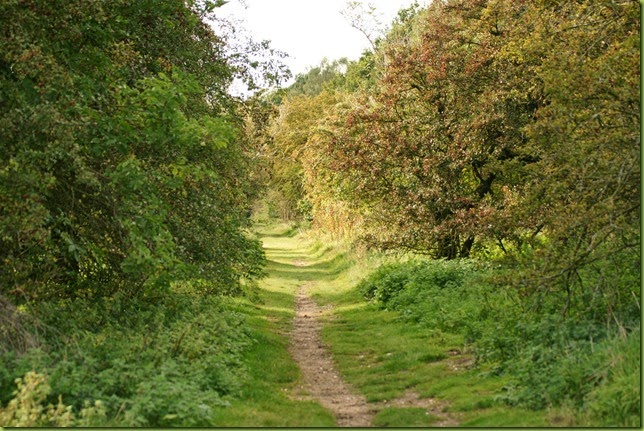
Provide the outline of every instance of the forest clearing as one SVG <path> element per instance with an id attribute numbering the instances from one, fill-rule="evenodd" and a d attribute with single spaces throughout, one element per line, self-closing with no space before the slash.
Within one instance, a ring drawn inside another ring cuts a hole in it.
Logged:
<path id="1" fill-rule="evenodd" d="M 641 4 L 632 0 L 435 0 L 401 9 L 390 24 L 372 28 L 374 9 L 364 2 L 347 1 L 346 19 L 371 45 L 358 59 L 328 59 L 293 78 L 282 60 L 287 56 L 266 41 L 254 41 L 219 12 L 225 0 L 0 0 L 0 426 L 155 427 L 542 427 L 641 427 Z M 240 82 L 248 89 L 244 96 L 231 91 Z"/>

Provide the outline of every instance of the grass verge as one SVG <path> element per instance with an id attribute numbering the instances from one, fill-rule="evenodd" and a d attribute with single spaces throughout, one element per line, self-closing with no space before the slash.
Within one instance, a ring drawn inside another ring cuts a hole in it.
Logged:
<path id="1" fill-rule="evenodd" d="M 292 262 L 304 259 L 309 252 L 301 247 L 301 240 L 295 236 L 297 232 L 292 226 L 282 225 L 262 226 L 258 234 L 262 239 L 268 260 L 267 271 L 269 276 L 261 282 L 253 300 L 237 299 L 237 310 L 246 316 L 246 322 L 254 342 L 244 353 L 243 361 L 249 372 L 241 390 L 241 396 L 231 402 L 230 406 L 217 408 L 212 421 L 214 426 L 231 427 L 327 427 L 336 425 L 333 416 L 316 402 L 304 399 L 300 394 L 302 382 L 300 371 L 288 352 L 289 335 L 294 314 L 294 295 L 298 287 L 309 274 L 298 271 Z"/>

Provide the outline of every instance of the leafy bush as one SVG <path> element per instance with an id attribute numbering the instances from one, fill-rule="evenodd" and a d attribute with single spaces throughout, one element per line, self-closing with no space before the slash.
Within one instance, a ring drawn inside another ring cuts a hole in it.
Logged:
<path id="1" fill-rule="evenodd" d="M 629 325 L 608 325 L 590 310 L 584 314 L 579 306 L 566 316 L 561 313 L 562 298 L 552 293 L 545 301 L 522 295 L 520 290 L 498 284 L 511 269 L 486 265 L 467 260 L 455 261 L 414 261 L 382 266 L 360 282 L 358 287 L 363 295 L 383 308 L 400 313 L 403 319 L 426 328 L 464 336 L 465 341 L 472 344 L 478 363 L 491 363 L 493 372 L 507 374 L 511 380 L 499 398 L 510 404 L 539 409 L 549 407 L 570 406 L 579 416 L 578 422 L 603 425 L 632 426 L 639 423 L 640 406 L 639 377 L 640 346 L 639 323 L 631 310 L 615 309 L 614 314 Z M 624 275 L 613 274 L 613 282 L 626 284 L 634 276 L 624 271 Z M 594 279 L 591 274 L 585 277 L 586 286 L 590 286 Z M 621 299 L 629 308 L 634 302 Z M 604 276 L 600 274 L 600 281 L 605 284 Z"/>
<path id="2" fill-rule="evenodd" d="M 130 406 L 125 415 L 124 422 L 127 426 L 208 426 L 213 407 L 227 404 L 217 390 L 212 390 L 199 379 L 208 378 L 208 374 L 200 370 L 193 373 L 186 370 L 187 364 L 172 360 L 166 360 L 159 367 L 148 370 L 146 379 L 138 379 L 132 395 L 128 401 Z"/>
<path id="3" fill-rule="evenodd" d="M 0 13 L 5 19 L 8 33 L 0 35 L 3 57 L 0 67 L 0 90 L 3 108 L 0 112 L 0 198 L 2 202 L 0 228 L 0 292 L 15 304 L 81 296 L 110 296 L 119 291 L 150 292 L 167 289 L 173 281 L 197 278 L 208 281 L 210 293 L 239 293 L 241 280 L 259 276 L 264 259 L 260 244 L 246 237 L 248 222 L 245 212 L 256 187 L 250 180 L 251 161 L 242 142 L 243 114 L 236 111 L 235 100 L 225 92 L 234 74 L 243 74 L 244 53 L 237 56 L 234 65 L 221 53 L 226 43 L 204 22 L 220 2 L 167 0 L 152 2 L 115 1 L 91 4 L 72 0 L 63 9 L 51 2 L 35 2 L 28 7 L 13 1 L 0 3 Z"/>
<path id="4" fill-rule="evenodd" d="M 94 303 L 83 299 L 67 300 L 41 305 L 38 312 L 49 332 L 42 337 L 48 340 L 45 350 L 30 350 L 25 355 L 5 354 L 0 357 L 4 369 L 13 371 L 0 374 L 0 387 L 2 398 L 6 402 L 14 378 L 33 370 L 47 374 L 51 390 L 47 392 L 45 402 L 55 404 L 59 395 L 75 411 L 81 411 L 88 402 L 101 401 L 106 413 L 105 424 L 135 426 L 209 426 L 211 407 L 226 405 L 229 398 L 237 396 L 246 373 L 241 360 L 242 352 L 253 341 L 244 326 L 244 317 L 226 306 L 226 299 L 214 297 L 205 298 L 183 294 L 172 294 L 150 301 L 115 298 Z"/>
<path id="5" fill-rule="evenodd" d="M 365 298 L 377 301 L 384 309 L 392 297 L 401 291 L 410 280 L 410 266 L 412 263 L 400 263 L 396 264 L 390 264 L 381 266 L 370 275 L 359 283 L 357 287 Z"/>
<path id="6" fill-rule="evenodd" d="M 515 382 L 507 387 L 507 391 L 501 398 L 512 404 L 520 404 L 536 409 L 563 406 L 571 407 L 577 414 L 579 423 L 606 426 L 639 426 L 640 416 L 640 340 L 639 329 L 627 335 L 601 335 L 601 328 L 572 322 L 561 324 L 559 329 L 549 328 L 554 337 L 549 337 L 553 344 L 533 338 L 521 338 L 525 347 L 518 349 L 516 357 L 505 363 Z M 541 326 L 540 334 L 546 333 L 547 324 Z M 581 326 L 582 330 L 574 332 L 574 326 Z M 598 341 L 593 342 L 593 333 Z"/>
<path id="7" fill-rule="evenodd" d="M 481 303 L 488 301 L 487 296 L 492 295 L 491 289 L 484 282 L 483 276 L 486 272 L 480 264 L 467 260 L 454 260 L 452 261 L 414 261 L 381 266 L 357 286 L 365 297 L 378 303 L 382 308 L 399 311 L 406 319 L 426 327 L 454 333 L 461 333 L 471 340 L 479 331 L 478 327 L 490 312 Z"/>
<path id="8" fill-rule="evenodd" d="M 584 397 L 602 380 L 602 376 L 593 372 L 598 369 L 599 364 L 595 362 L 598 358 L 591 355 L 593 347 L 591 340 L 600 340 L 605 337 L 605 331 L 589 322 L 563 321 L 560 316 L 546 314 L 539 319 L 526 314 L 524 321 L 515 322 L 514 331 L 509 328 L 503 329 L 515 346 L 511 355 L 507 355 L 503 360 L 503 365 L 514 378 L 515 384 L 509 386 L 503 398 L 511 404 L 521 404 L 536 409 L 559 404 L 564 400 L 569 400 L 578 407 L 582 404 Z"/>

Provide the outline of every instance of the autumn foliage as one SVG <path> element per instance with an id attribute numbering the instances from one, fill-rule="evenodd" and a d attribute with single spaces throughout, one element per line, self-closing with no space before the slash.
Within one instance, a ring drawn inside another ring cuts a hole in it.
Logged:
<path id="1" fill-rule="evenodd" d="M 369 76 L 378 78 L 363 87 L 346 83 L 365 62 L 351 63 L 342 79 L 330 80 L 324 91 L 336 95 L 285 98 L 276 146 L 291 149 L 291 162 L 299 166 L 298 178 L 314 210 L 314 223 L 324 228 L 329 201 L 346 209 L 346 223 L 363 220 L 354 235 L 372 245 L 387 249 L 408 250 L 448 259 L 469 257 L 474 254 L 501 254 L 518 266 L 516 282 L 529 292 L 564 291 L 560 312 L 566 315 L 576 295 L 591 288 L 593 298 L 606 289 L 605 280 L 592 288 L 581 281 L 584 268 L 602 272 L 596 265 L 618 257 L 634 272 L 639 271 L 640 170 L 639 7 L 636 2 L 463 1 L 435 1 L 427 8 L 401 14 L 386 37 L 378 42 Z M 325 107 L 326 116 L 304 122 L 301 118 Z M 286 135 L 298 129 L 297 141 Z"/>

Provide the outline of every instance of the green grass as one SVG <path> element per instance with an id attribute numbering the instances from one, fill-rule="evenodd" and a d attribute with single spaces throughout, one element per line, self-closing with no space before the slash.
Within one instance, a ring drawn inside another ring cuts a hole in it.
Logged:
<path id="1" fill-rule="evenodd" d="M 302 377 L 300 371 L 288 352 L 288 337 L 294 314 L 294 294 L 303 279 L 292 262 L 307 256 L 305 248 L 300 248 L 301 240 L 295 237 L 296 230 L 287 225 L 267 226 L 257 234 L 263 241 L 267 255 L 269 276 L 261 281 L 257 296 L 251 301 L 246 299 L 238 300 L 237 311 L 247 316 L 247 324 L 256 342 L 244 353 L 244 363 L 249 372 L 249 378 L 244 384 L 241 397 L 231 402 L 230 406 L 216 409 L 212 422 L 214 426 L 229 427 L 326 427 L 335 425 L 335 420 L 331 414 L 315 402 L 301 399 L 299 394 Z"/>
<path id="2" fill-rule="evenodd" d="M 405 323 L 394 313 L 378 309 L 371 305 L 362 305 L 339 313 L 326 324 L 323 333 L 325 340 L 331 347 L 340 369 L 348 381 L 362 392 L 370 402 L 390 400 L 400 397 L 408 390 L 414 391 L 422 398 L 434 398 L 447 403 L 447 412 L 463 426 L 548 426 L 546 411 L 533 412 L 504 405 L 495 399 L 507 382 L 502 378 L 493 376 L 481 369 L 469 369 L 462 365 L 471 363 L 472 357 L 464 348 L 461 337 L 429 330 Z M 423 418 L 424 424 L 418 422 L 422 416 L 415 410 L 388 408 L 376 417 L 378 426 L 428 426 L 430 418 Z"/>
<path id="3" fill-rule="evenodd" d="M 432 398 L 444 406 L 444 415 L 464 426 L 496 427 L 501 426 L 548 426 L 547 411 L 529 411 L 508 406 L 497 399 L 508 382 L 484 369 L 470 367 L 473 357 L 462 336 L 421 327 L 403 320 L 398 312 L 385 311 L 366 301 L 354 286 L 381 264 L 392 260 L 381 255 L 369 254 L 358 257 L 340 247 L 306 239 L 293 228 L 283 226 L 263 226 L 259 234 L 267 251 L 269 277 L 262 281 L 256 302 L 239 301 L 239 311 L 245 314 L 257 341 L 246 353 L 245 360 L 251 376 L 242 391 L 243 396 L 229 407 L 217 409 L 213 423 L 218 426 L 333 426 L 335 422 L 331 414 L 315 402 L 301 400 L 295 396 L 301 383 L 301 374 L 287 352 L 288 334 L 292 323 L 295 291 L 304 283 L 318 304 L 333 306 L 333 312 L 326 314 L 322 336 L 329 346 L 343 377 L 371 403 L 391 401 L 411 391 L 421 398 Z M 374 418 L 374 426 L 413 427 L 430 426 L 443 419 L 424 408 L 411 406 L 401 407 L 389 406 L 380 410 Z"/>

